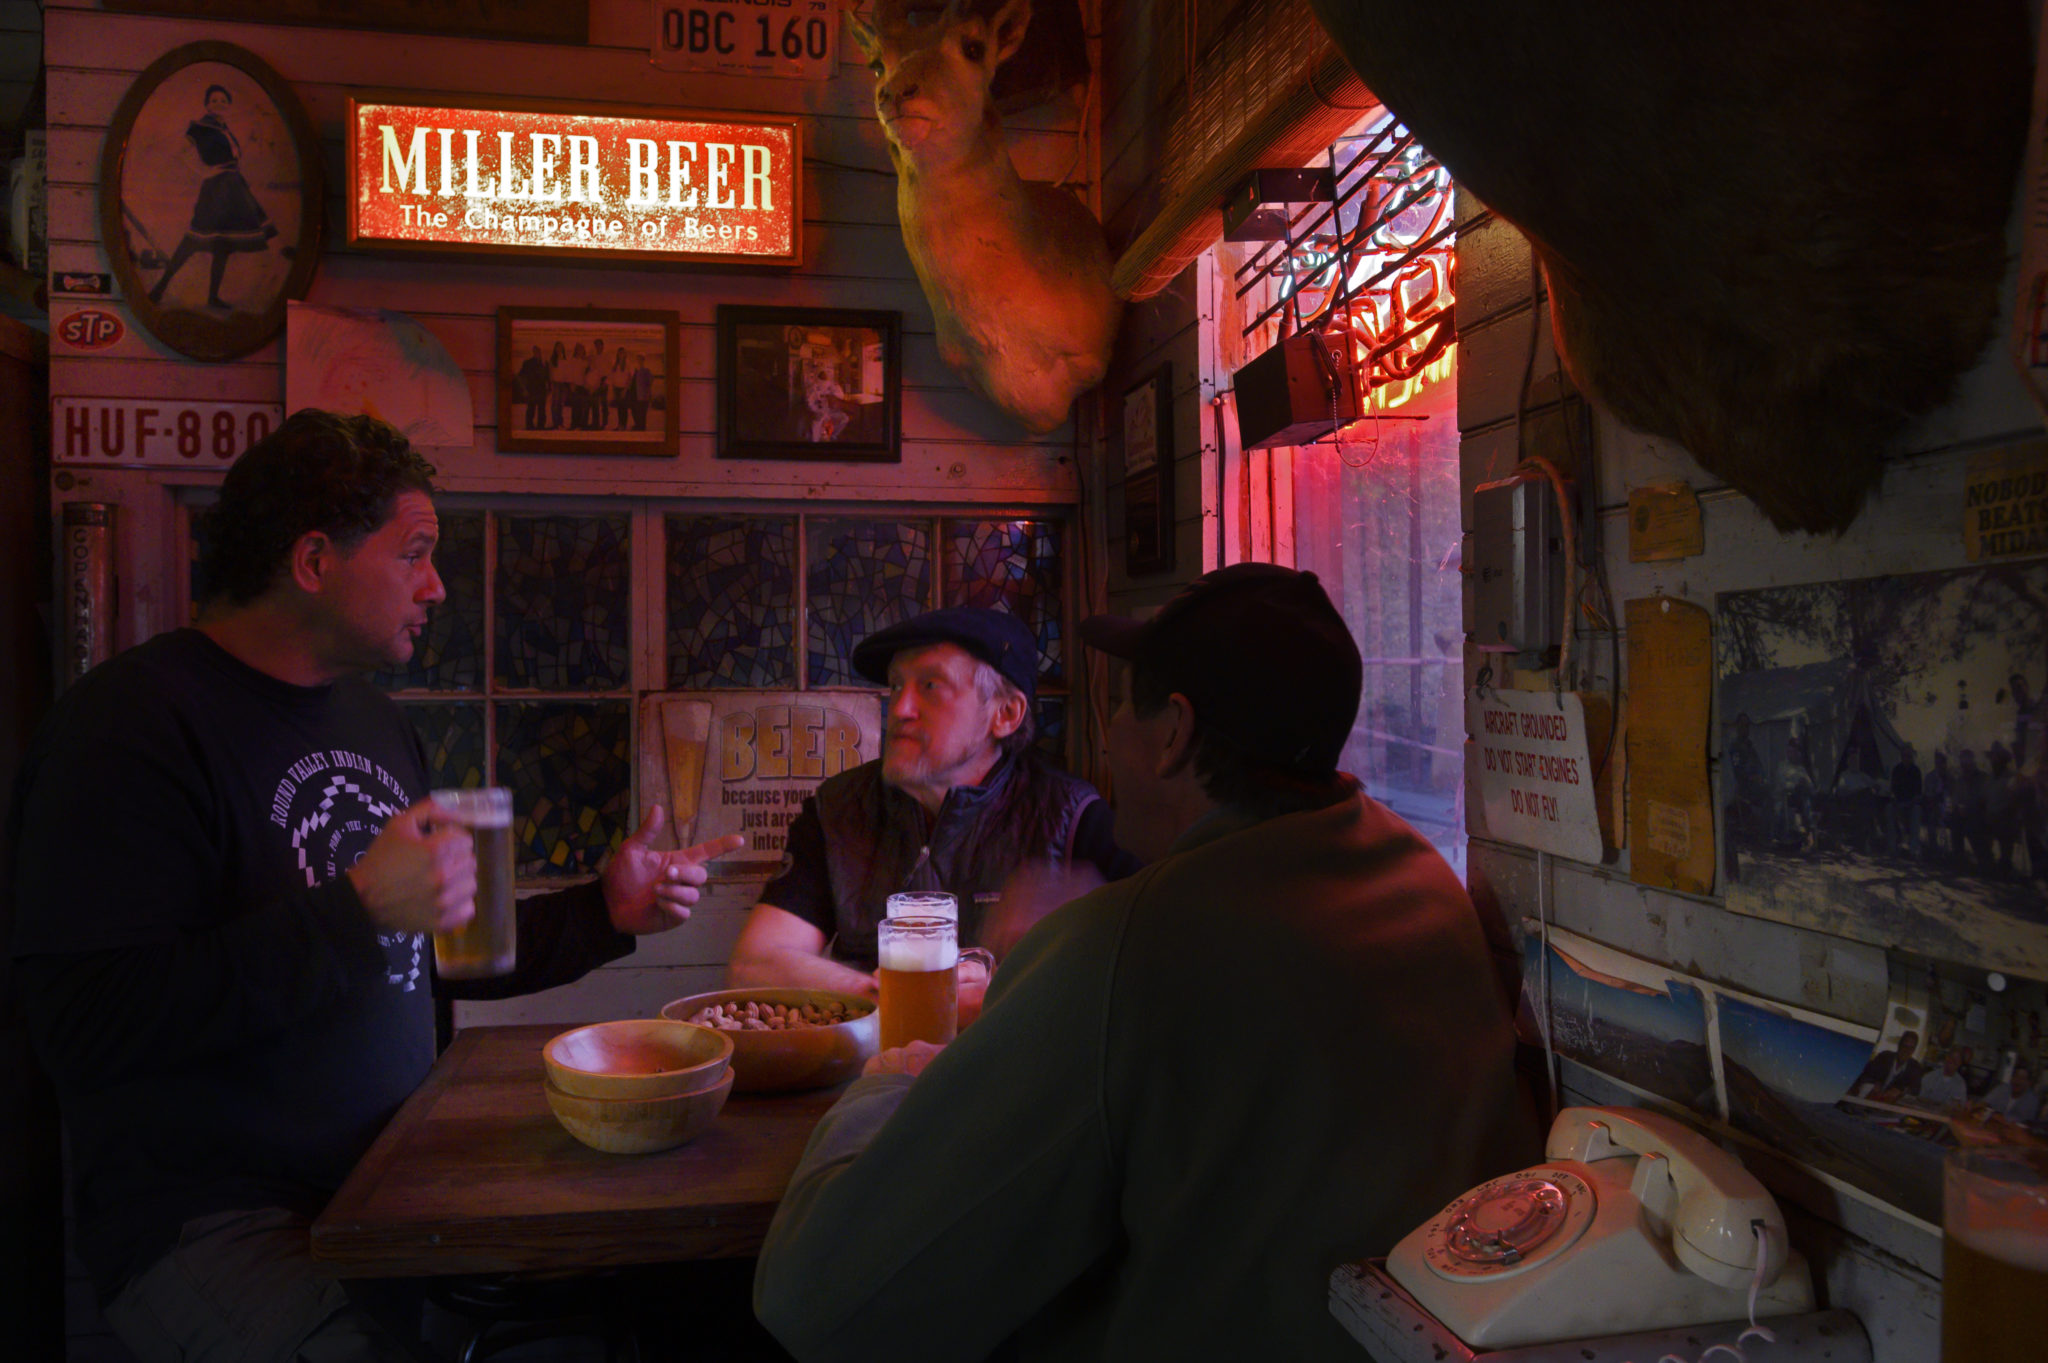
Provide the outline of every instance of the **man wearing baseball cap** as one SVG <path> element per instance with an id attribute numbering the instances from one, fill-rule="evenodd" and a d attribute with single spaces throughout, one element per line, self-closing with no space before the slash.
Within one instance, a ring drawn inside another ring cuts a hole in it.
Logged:
<path id="1" fill-rule="evenodd" d="M 1137 873 L 1056 909 L 1015 946 L 993 982 L 983 1018 L 948 1046 L 883 1051 L 820 1122 L 773 1222 L 755 1277 L 756 1314 L 800 1360 L 1013 1356 L 1023 1359 L 1358 1359 L 1358 1347 L 1328 1312 L 1328 1276 L 1337 1265 L 1379 1255 L 1469 1187 L 1541 1157 L 1535 1114 L 1515 1082 L 1509 1014 L 1470 900 L 1431 846 L 1336 768 L 1360 704 L 1362 661 L 1346 627 L 1313 574 L 1244 563 L 1204 575 L 1145 621 L 1097 617 L 1082 624 L 1082 639 L 1130 665 L 1125 699 L 1107 734 L 1118 799 L 1181 812 L 1183 828 L 1168 853 Z"/>
<path id="2" fill-rule="evenodd" d="M 959 605 L 929 612 L 877 632 L 855 647 L 851 661 L 862 676 L 888 685 L 883 756 L 825 781 L 792 822 L 784 869 L 764 889 L 736 944 L 727 972 L 733 986 L 794 985 L 874 994 L 878 926 L 891 893 L 946 890 L 958 900 L 961 945 L 1008 947 L 990 913 L 1006 883 L 1022 868 L 1064 873 L 1071 867 L 1114 879 L 1138 867 L 1114 842 L 1112 812 L 1089 783 L 1053 769 L 1032 744 L 1038 644 L 1025 624 L 1007 612 Z"/>

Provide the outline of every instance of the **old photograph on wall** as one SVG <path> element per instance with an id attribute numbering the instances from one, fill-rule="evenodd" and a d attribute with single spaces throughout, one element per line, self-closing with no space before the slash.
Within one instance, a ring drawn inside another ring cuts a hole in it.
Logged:
<path id="1" fill-rule="evenodd" d="M 1717 703 L 1727 905 L 1737 911 L 1961 963 L 2048 979 L 2048 660 L 2048 562 L 2039 561 L 1723 594 L 1717 599 Z"/>

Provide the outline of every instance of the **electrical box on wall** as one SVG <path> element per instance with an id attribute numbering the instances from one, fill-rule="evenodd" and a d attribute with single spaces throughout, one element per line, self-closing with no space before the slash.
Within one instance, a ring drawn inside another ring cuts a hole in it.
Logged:
<path id="1" fill-rule="evenodd" d="M 1300 333 L 1286 337 L 1233 374 L 1240 445 L 1244 450 L 1304 444 L 1316 440 L 1359 416 L 1350 343 L 1345 339 L 1326 338 L 1316 333 Z"/>
<path id="2" fill-rule="evenodd" d="M 1473 642 L 1481 651 L 1535 655 L 1523 665 L 1540 666 L 1554 663 L 1565 616 L 1566 558 L 1564 531 L 1555 492 L 1548 480 L 1538 478 L 1482 485 L 1473 494 L 1473 528 L 1465 562 L 1473 587 Z"/>

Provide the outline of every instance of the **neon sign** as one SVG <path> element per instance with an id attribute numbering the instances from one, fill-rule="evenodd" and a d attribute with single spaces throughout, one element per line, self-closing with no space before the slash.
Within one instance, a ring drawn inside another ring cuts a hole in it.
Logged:
<path id="1" fill-rule="evenodd" d="M 715 120 L 521 106 L 517 108 L 400 104 L 350 99 L 348 126 L 348 242 L 357 247 L 793 265 L 801 264 L 801 128 L 797 119 Z"/>

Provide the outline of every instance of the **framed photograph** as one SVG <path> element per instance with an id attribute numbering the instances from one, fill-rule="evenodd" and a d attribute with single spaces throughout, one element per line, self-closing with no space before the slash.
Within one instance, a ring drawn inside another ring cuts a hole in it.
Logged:
<path id="1" fill-rule="evenodd" d="M 901 312 L 724 305 L 718 308 L 719 457 L 896 462 L 900 459 Z"/>
<path id="2" fill-rule="evenodd" d="M 498 313 L 497 382 L 497 449 L 503 452 L 677 455 L 679 447 L 678 388 L 678 316 L 672 311 L 601 309 L 501 308 Z"/>
<path id="3" fill-rule="evenodd" d="M 1124 485 L 1126 572 L 1134 576 L 1173 571 L 1175 565 L 1172 394 L 1170 364 L 1163 365 L 1124 391 L 1120 424 L 1125 472 Z"/>
<path id="4" fill-rule="evenodd" d="M 104 144 L 100 172 L 100 231 L 112 270 L 135 320 L 166 345 L 197 360 L 221 361 L 247 354 L 274 338 L 284 325 L 286 300 L 304 297 L 318 262 L 324 180 L 316 132 L 292 89 L 256 55 L 230 43 L 208 41 L 179 46 L 138 75 L 115 112 Z"/>

